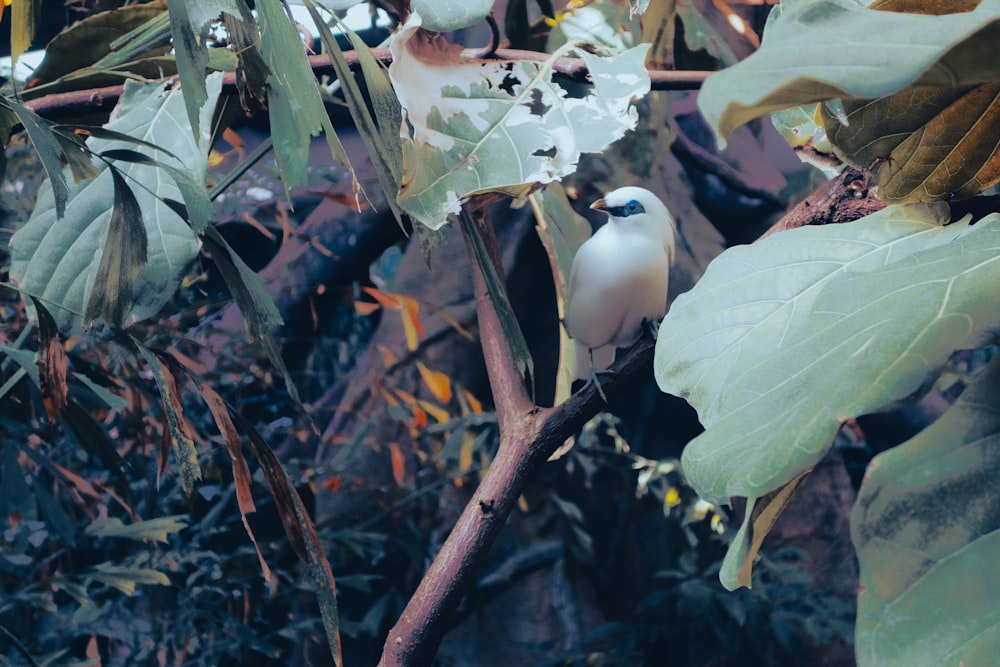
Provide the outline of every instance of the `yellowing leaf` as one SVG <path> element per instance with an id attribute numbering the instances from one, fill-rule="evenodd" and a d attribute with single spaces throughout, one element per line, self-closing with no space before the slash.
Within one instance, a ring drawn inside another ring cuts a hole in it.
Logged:
<path id="1" fill-rule="evenodd" d="M 85 530 L 86 534 L 98 537 L 119 537 L 139 541 L 150 540 L 163 543 L 168 543 L 169 535 L 176 533 L 188 526 L 188 515 L 181 514 L 140 521 L 127 525 L 115 517 L 94 521 Z"/>
<path id="2" fill-rule="evenodd" d="M 926 201 L 944 201 L 975 196 L 1000 181 L 1000 80 L 969 88 L 918 88 L 875 100 L 843 101 L 848 125 L 843 125 L 828 111 L 823 111 L 823 118 L 830 140 L 847 161 L 855 166 L 872 168 L 877 180 L 880 198 L 891 203 Z"/>
<path id="3" fill-rule="evenodd" d="M 418 400 L 418 406 L 428 414 L 430 414 L 439 423 L 443 423 L 448 422 L 451 418 L 450 413 L 446 410 L 427 401 L 422 400 Z"/>
<path id="4" fill-rule="evenodd" d="M 450 379 L 447 375 L 441 372 L 432 370 L 418 360 L 417 365 L 418 369 L 425 384 L 437 400 L 442 404 L 446 404 L 450 402 L 452 395 L 452 391 Z"/>

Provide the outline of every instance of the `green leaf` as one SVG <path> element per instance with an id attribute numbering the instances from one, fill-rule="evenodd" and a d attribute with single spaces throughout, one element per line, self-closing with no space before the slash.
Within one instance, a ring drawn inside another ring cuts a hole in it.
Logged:
<path id="1" fill-rule="evenodd" d="M 61 327 L 80 326 L 80 320 L 71 318 L 74 313 L 81 317 L 89 301 L 103 255 L 102 248 L 115 206 L 116 187 L 113 173 L 101 162 L 102 173 L 94 179 L 73 188 L 64 219 L 57 220 L 51 185 L 43 184 L 32 217 L 11 237 L 11 274 L 26 291 L 43 299 Z M 180 187 L 158 167 L 135 163 L 121 167 L 142 214 L 148 245 L 148 259 L 132 287 L 132 305 L 127 317 L 141 320 L 156 313 L 175 292 L 189 262 L 198 254 L 199 242 L 194 230 L 162 199 L 192 199 L 191 186 Z M 196 144 L 190 133 L 176 131 L 188 124 L 180 89 L 164 90 L 163 85 L 128 83 L 110 122 L 104 128 L 162 147 L 166 152 L 149 150 L 152 159 L 185 173 L 188 182 L 205 183 L 210 121 L 221 84 L 221 74 L 208 77 L 213 101 L 201 109 L 204 131 Z M 136 143 L 92 137 L 86 142 L 89 149 L 96 152 L 133 149 Z M 204 216 L 205 209 L 189 203 L 189 209 Z"/>
<path id="2" fill-rule="evenodd" d="M 113 517 L 92 522 L 85 530 L 86 534 L 96 537 L 119 537 L 139 541 L 150 540 L 168 544 L 170 535 L 178 532 L 187 527 L 188 515 L 180 514 L 139 521 L 128 525 L 124 524 L 120 519 Z"/>
<path id="3" fill-rule="evenodd" d="M 276 157 L 286 192 L 293 186 L 304 185 L 308 182 L 306 168 L 311 137 L 326 129 L 326 138 L 334 158 L 354 173 L 346 154 L 330 123 L 297 29 L 285 12 L 280 0 L 259 0 L 256 4 L 261 34 L 261 46 L 265 61 L 271 72 L 267 85 L 270 124 Z"/>
<path id="4" fill-rule="evenodd" d="M 572 96 L 551 81 L 552 67 L 570 48 L 560 50 L 544 63 L 484 61 L 462 57 L 460 48 L 439 38 L 421 38 L 419 17 L 413 16 L 392 40 L 393 62 L 388 71 L 412 132 L 403 147 L 404 174 L 399 201 L 405 211 L 430 228 L 441 228 L 449 214 L 457 213 L 463 201 L 473 194 L 497 192 L 512 196 L 525 196 L 538 185 L 558 180 L 574 171 L 581 152 L 599 152 L 635 125 L 637 115 L 631 101 L 648 93 L 650 80 L 642 62 L 649 47 L 645 44 L 608 58 L 582 54 L 595 85 L 584 94 Z"/>
<path id="5" fill-rule="evenodd" d="M 311 2 L 303 0 L 320 34 L 324 47 L 328 52 L 354 123 L 369 155 L 392 212 L 401 225 L 403 214 L 394 196 L 400 185 L 402 157 L 398 134 L 401 121 L 401 112 L 385 71 L 362 40 L 345 26 L 340 25 L 351 41 L 358 55 L 372 100 L 373 109 L 379 114 L 379 126 L 375 122 L 351 70 L 336 39 Z M 395 122 L 395 136 L 387 141 L 388 129 Z"/>
<path id="6" fill-rule="evenodd" d="M 946 205 L 889 208 L 852 223 L 795 229 L 750 245 L 729 249 L 713 262 L 695 288 L 675 301 L 659 330 L 653 371 L 662 390 L 689 399 L 707 430 L 687 446 L 682 461 L 686 476 L 700 495 L 713 504 L 726 502 L 729 496 L 762 497 L 815 465 L 826 453 L 843 420 L 891 405 L 921 391 L 955 350 L 977 346 L 1000 321 L 1000 300 L 992 286 L 1000 284 L 1000 215 L 990 215 L 971 227 L 967 221 L 939 227 L 947 214 Z"/>
<path id="7" fill-rule="evenodd" d="M 877 179 L 879 197 L 890 204 L 920 201 L 946 201 L 974 196 L 986 190 L 1000 179 L 1000 80 L 978 86 L 954 88 L 918 88 L 874 100 L 844 100 L 845 124 L 828 112 L 823 113 L 824 124 L 832 142 L 849 163 L 859 168 L 871 167 Z"/>
<path id="8" fill-rule="evenodd" d="M 896 667 L 991 664 L 1000 653 L 1000 613 L 995 602 L 1000 594 L 1000 571 L 996 555 L 1000 549 L 1000 418 L 1000 359 L 995 359 L 939 420 L 904 444 L 876 456 L 870 464 L 851 517 L 852 535 L 860 563 L 860 588 L 856 634 L 857 659 L 859 667 Z"/>
<path id="9" fill-rule="evenodd" d="M 114 201 L 100 262 L 84 315 L 85 324 L 99 319 L 117 329 L 124 327 L 126 315 L 132 304 L 132 292 L 135 281 L 147 260 L 147 238 L 142 216 L 142 211 L 134 195 L 116 168 L 110 170 L 113 182 Z"/>
<path id="10" fill-rule="evenodd" d="M 981 83 L 1000 78 L 1000 59 L 993 57 L 1000 34 L 1000 0 L 984 0 L 974 11 L 940 16 L 879 11 L 866 8 L 851 0 L 795 0 L 774 8 L 766 25 L 760 49 L 740 63 L 708 77 L 698 96 L 699 109 L 717 134 L 721 145 L 739 125 L 772 111 L 832 99 L 882 97 L 915 85 L 948 87 Z"/>
<path id="11" fill-rule="evenodd" d="M 201 128 L 200 111 L 208 100 L 208 93 L 205 82 L 205 75 L 208 65 L 207 31 L 202 23 L 195 25 L 188 13 L 187 0 L 167 0 L 173 44 L 177 54 L 177 69 L 181 83 L 186 112 L 193 137 L 197 140 Z"/>
<path id="12" fill-rule="evenodd" d="M 49 188 L 47 192 L 54 199 L 50 206 L 54 206 L 55 217 L 60 218 L 64 215 L 66 204 L 70 194 L 68 185 L 62 169 L 61 158 L 62 149 L 56 136 L 46 121 L 26 107 L 3 96 L 0 96 L 0 106 L 7 108 L 15 115 L 28 135 L 45 171 Z M 39 193 L 39 200 L 46 190 Z"/>
<path id="13" fill-rule="evenodd" d="M 411 0 L 411 10 L 420 16 L 426 29 L 437 32 L 448 32 L 472 26 L 484 19 L 492 8 L 495 0 Z"/>
<path id="14" fill-rule="evenodd" d="M 145 568 L 136 568 L 115 566 L 108 563 L 101 563 L 90 570 L 87 574 L 90 578 L 115 588 L 127 595 L 134 595 L 137 584 L 170 586 L 171 582 L 165 574 L 156 570 Z"/>

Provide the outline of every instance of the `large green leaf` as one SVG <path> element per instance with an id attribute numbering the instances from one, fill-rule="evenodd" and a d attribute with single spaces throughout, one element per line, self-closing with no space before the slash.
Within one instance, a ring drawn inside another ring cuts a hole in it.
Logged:
<path id="1" fill-rule="evenodd" d="M 1000 566 L 997 559 L 1000 548 L 1000 414 L 1000 359 L 996 359 L 938 421 L 906 443 L 877 456 L 870 465 L 852 515 L 852 537 L 858 552 L 861 585 L 856 632 L 857 664 L 862 667 L 909 667 L 993 664 L 1000 653 Z"/>
<path id="2" fill-rule="evenodd" d="M 659 329 L 654 371 L 662 390 L 687 398 L 697 410 L 707 430 L 688 445 L 683 457 L 684 471 L 700 494 L 711 502 L 723 503 L 731 496 L 762 497 L 815 465 L 825 454 L 843 420 L 890 405 L 920 391 L 954 350 L 975 346 L 1000 323 L 1000 302 L 994 286 L 1000 283 L 1000 215 L 992 215 L 971 226 L 966 221 L 940 228 L 948 207 L 940 204 L 889 208 L 850 224 L 794 229 L 752 245 L 732 248 L 715 260 L 692 291 L 678 298 Z"/>
<path id="3" fill-rule="evenodd" d="M 106 167 L 97 178 L 72 188 L 64 217 L 58 220 L 50 184 L 43 184 L 33 215 L 11 238 L 11 276 L 28 292 L 57 307 L 49 309 L 62 327 L 81 322 L 70 318 L 72 314 L 82 315 L 90 297 L 101 260 L 115 201 L 114 177 Z M 133 286 L 129 318 L 141 319 L 154 315 L 173 294 L 188 263 L 195 257 L 201 244 L 192 228 L 162 199 L 185 200 L 184 191 L 160 168 L 144 164 L 119 162 L 118 169 L 128 177 L 128 183 L 142 211 L 148 246 L 148 257 Z M 221 85 L 221 75 L 209 76 L 210 102 L 201 109 L 202 131 L 197 144 L 189 131 L 184 103 L 179 88 L 164 90 L 162 84 L 128 84 L 107 128 L 162 147 L 167 153 L 149 149 L 146 154 L 163 163 L 186 171 L 195 183 L 203 183 L 206 175 L 210 120 Z M 87 147 L 96 152 L 134 148 L 131 142 L 90 138 Z"/>
<path id="4" fill-rule="evenodd" d="M 546 63 L 486 61 L 462 57 L 461 48 L 420 29 L 419 16 L 413 15 L 392 41 L 393 62 L 388 71 L 412 132 L 403 149 L 404 170 L 399 200 L 404 210 L 429 227 L 440 228 L 468 196 L 489 191 L 524 197 L 536 186 L 557 180 L 573 172 L 582 152 L 599 152 L 635 125 L 637 116 L 631 102 L 649 91 L 649 78 L 642 61 L 650 45 L 644 44 L 614 56 L 604 57 L 582 54 L 595 85 L 571 97 L 550 79 L 555 61 L 572 49 L 559 49 Z"/>
<path id="5" fill-rule="evenodd" d="M 940 16 L 879 11 L 862 7 L 854 0 L 793 0 L 773 9 L 767 24 L 760 49 L 745 60 L 708 78 L 698 97 L 700 110 L 722 141 L 738 126 L 771 111 L 825 100 L 845 98 L 875 98 L 894 93 L 912 85 L 954 86 L 976 84 L 1000 78 L 1000 59 L 995 57 L 996 45 L 1000 39 L 1000 0 L 984 0 L 974 11 Z"/>

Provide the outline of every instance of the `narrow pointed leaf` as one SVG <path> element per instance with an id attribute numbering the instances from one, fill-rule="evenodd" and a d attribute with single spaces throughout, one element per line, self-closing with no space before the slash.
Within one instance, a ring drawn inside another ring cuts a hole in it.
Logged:
<path id="1" fill-rule="evenodd" d="M 85 530 L 86 534 L 96 537 L 117 537 L 140 541 L 151 540 L 156 542 L 169 543 L 169 536 L 180 531 L 188 526 L 188 515 L 180 514 L 139 521 L 125 525 L 118 517 L 114 517 L 93 521 Z"/>
<path id="2" fill-rule="evenodd" d="M 0 104 L 15 114 L 31 141 L 45 171 L 50 188 L 50 194 L 54 198 L 55 218 L 61 218 L 64 214 L 67 201 L 69 197 L 69 189 L 62 169 L 61 158 L 62 149 L 57 138 L 47 123 L 28 108 L 1 95 Z"/>
<path id="3" fill-rule="evenodd" d="M 194 441 L 194 435 L 183 413 L 181 384 L 176 369 L 160 357 L 160 353 L 154 351 L 132 338 L 138 352 L 150 367 L 158 390 L 161 396 L 170 431 L 172 448 L 178 467 L 182 487 L 186 495 L 190 495 L 194 490 L 196 483 L 203 478 Z"/>
<path id="4" fill-rule="evenodd" d="M 11 10 L 10 41 L 12 64 L 12 69 L 16 66 L 18 59 L 30 46 L 36 32 L 39 20 L 42 0 L 19 0 L 13 3 Z"/>
<path id="5" fill-rule="evenodd" d="M 300 559 L 309 564 L 324 627 L 334 663 L 338 667 L 342 665 L 339 631 L 339 615 L 336 596 L 336 587 L 330 566 L 313 523 L 307 512 L 297 491 L 272 450 L 252 425 L 237 412 L 233 412 L 234 419 L 248 436 L 248 445 L 263 471 L 287 536 Z"/>
<path id="6" fill-rule="evenodd" d="M 39 386 L 45 408 L 50 420 L 54 422 L 66 407 L 68 390 L 67 381 L 67 356 L 54 319 L 37 298 L 31 298 L 38 320 L 38 366 Z"/>
<path id="7" fill-rule="evenodd" d="M 134 194 L 116 169 L 110 169 L 113 183 L 114 199 L 110 220 L 101 258 L 84 315 L 85 323 L 101 320 L 118 330 L 125 325 L 125 317 L 132 304 L 133 284 L 147 261 L 147 238 L 141 210 Z"/>
<path id="8" fill-rule="evenodd" d="M 177 69 L 183 91 L 185 107 L 192 134 L 197 139 L 201 130 L 200 112 L 208 99 L 208 93 L 205 82 L 205 75 L 208 65 L 207 31 L 203 25 L 194 25 L 187 6 L 189 0 L 167 0 L 173 44 L 177 55 Z"/>

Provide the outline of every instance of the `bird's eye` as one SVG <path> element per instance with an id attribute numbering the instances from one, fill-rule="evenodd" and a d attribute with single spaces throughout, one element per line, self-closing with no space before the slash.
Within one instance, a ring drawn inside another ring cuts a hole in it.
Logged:
<path id="1" fill-rule="evenodd" d="M 636 200 L 630 200 L 625 207 L 625 212 L 629 215 L 633 215 L 645 212 L 644 208 L 641 203 Z"/>

